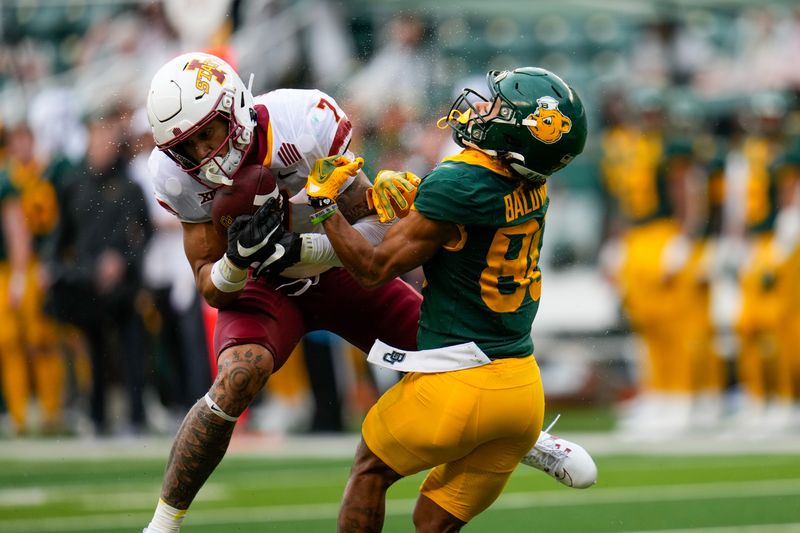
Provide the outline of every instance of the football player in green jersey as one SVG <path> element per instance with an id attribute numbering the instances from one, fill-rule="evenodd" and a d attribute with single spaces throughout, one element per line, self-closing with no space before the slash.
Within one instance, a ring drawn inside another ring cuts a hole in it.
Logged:
<path id="1" fill-rule="evenodd" d="M 746 126 L 746 135 L 730 148 L 731 153 L 744 160 L 737 169 L 735 158 L 727 157 L 726 171 L 729 175 L 737 171 L 743 174 L 744 183 L 738 190 L 729 186 L 726 205 L 741 205 L 739 213 L 731 209 L 731 221 L 743 230 L 743 251 L 737 258 L 740 305 L 734 324 L 738 345 L 736 369 L 744 399 L 742 406 L 735 415 L 736 427 L 748 433 L 752 431 L 779 433 L 789 430 L 793 424 L 797 387 L 793 361 L 796 348 L 786 337 L 791 328 L 788 310 L 796 304 L 791 287 L 792 249 L 778 225 L 779 214 L 791 205 L 794 194 L 792 182 L 796 179 L 797 156 L 793 154 L 793 141 L 787 132 L 788 98 L 779 92 L 768 91 L 753 94 L 746 109 L 742 110 L 740 119 Z"/>
<path id="2" fill-rule="evenodd" d="M 323 224 L 340 260 L 363 286 L 376 287 L 422 264 L 426 276 L 416 352 L 399 350 L 378 342 L 369 355 L 369 361 L 408 372 L 368 413 L 340 511 L 339 531 L 379 531 L 384 521 L 386 489 L 401 478 L 430 468 L 413 514 L 416 531 L 457 531 L 498 497 L 515 467 L 531 448 L 540 434 L 544 410 L 544 396 L 539 370 L 533 354 L 531 328 L 541 296 L 541 274 L 538 264 L 548 202 L 546 180 L 582 152 L 587 134 L 586 114 L 578 95 L 562 79 L 547 70 L 529 67 L 488 73 L 490 97 L 484 97 L 467 88 L 440 122 L 449 126 L 464 151 L 443 161 L 421 181 L 411 211 L 388 231 L 384 240 L 376 247 L 360 236 L 336 210 L 337 184 L 326 176 L 310 177 L 306 188 L 310 204 L 320 210 L 313 217 Z"/>

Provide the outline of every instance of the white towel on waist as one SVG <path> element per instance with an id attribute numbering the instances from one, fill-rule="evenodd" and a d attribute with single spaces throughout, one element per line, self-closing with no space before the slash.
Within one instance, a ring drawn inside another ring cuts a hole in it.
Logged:
<path id="1" fill-rule="evenodd" d="M 491 361 L 474 342 L 470 342 L 447 347 L 417 351 L 401 350 L 388 345 L 379 340 L 376 340 L 367 357 L 368 362 L 383 367 L 404 372 L 425 372 L 429 373 L 453 371 L 480 366 L 490 363 Z"/>

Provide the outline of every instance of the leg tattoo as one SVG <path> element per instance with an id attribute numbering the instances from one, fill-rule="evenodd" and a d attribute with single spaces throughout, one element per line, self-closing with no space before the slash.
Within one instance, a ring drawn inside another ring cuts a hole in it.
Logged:
<path id="1" fill-rule="evenodd" d="M 163 500 L 178 509 L 187 509 L 199 490 L 222 459 L 226 451 L 236 423 L 224 420 L 212 413 L 205 401 L 200 400 L 192 408 L 185 419 L 178 432 L 170 454 L 161 495 Z"/>
<path id="2" fill-rule="evenodd" d="M 161 498 L 170 505 L 178 509 L 187 509 L 202 486 L 222 459 L 227 449 L 236 423 L 224 419 L 213 412 L 205 400 L 201 399 L 194 405 L 185 418 L 177 434 L 169 457 L 162 489 Z M 220 357 L 218 365 L 218 376 L 209 393 L 213 401 L 231 417 L 238 417 L 250 403 L 255 395 L 263 388 L 272 370 L 273 363 L 271 354 L 261 346 L 248 345 L 234 347 L 224 352 Z"/>

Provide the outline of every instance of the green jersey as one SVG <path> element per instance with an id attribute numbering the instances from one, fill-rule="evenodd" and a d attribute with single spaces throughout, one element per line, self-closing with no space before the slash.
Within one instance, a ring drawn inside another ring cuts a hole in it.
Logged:
<path id="1" fill-rule="evenodd" d="M 0 169 L 0 202 L 10 198 L 15 198 L 19 200 L 23 218 L 32 238 L 33 251 L 39 251 L 46 236 L 53 230 L 59 219 L 59 212 L 56 189 L 49 178 L 36 161 L 21 162 L 10 159 Z M 5 261 L 6 245 L 0 237 L 1 258 Z"/>
<path id="2" fill-rule="evenodd" d="M 489 157 L 475 150 L 466 150 L 459 155 L 445 160 L 424 178 L 418 189 L 414 205 L 417 211 L 430 220 L 453 222 L 460 227 L 462 238 L 456 246 L 442 249 L 423 266 L 426 282 L 424 287 L 418 338 L 418 349 L 430 349 L 473 341 L 491 358 L 524 357 L 533 353 L 531 327 L 538 308 L 541 292 L 541 274 L 538 264 L 548 200 L 546 186 L 535 188 L 528 183 L 510 176 Z"/>
<path id="3" fill-rule="evenodd" d="M 16 188 L 12 185 L 8 171 L 6 168 L 0 168 L 0 207 L 7 199 L 14 198 L 18 198 L 19 194 Z M 5 262 L 8 258 L 6 247 L 7 246 L 3 232 L 0 232 L 0 262 Z"/>

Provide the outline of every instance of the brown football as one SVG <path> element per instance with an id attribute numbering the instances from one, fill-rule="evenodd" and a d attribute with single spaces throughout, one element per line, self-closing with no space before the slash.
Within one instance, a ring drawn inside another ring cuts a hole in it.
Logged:
<path id="1" fill-rule="evenodd" d="M 256 164 L 244 166 L 237 171 L 233 178 L 233 184 L 229 186 L 223 186 L 216 190 L 211 211 L 213 224 L 219 235 L 227 239 L 227 229 L 239 215 L 251 215 L 271 197 L 277 197 L 276 180 L 268 168 Z"/>

